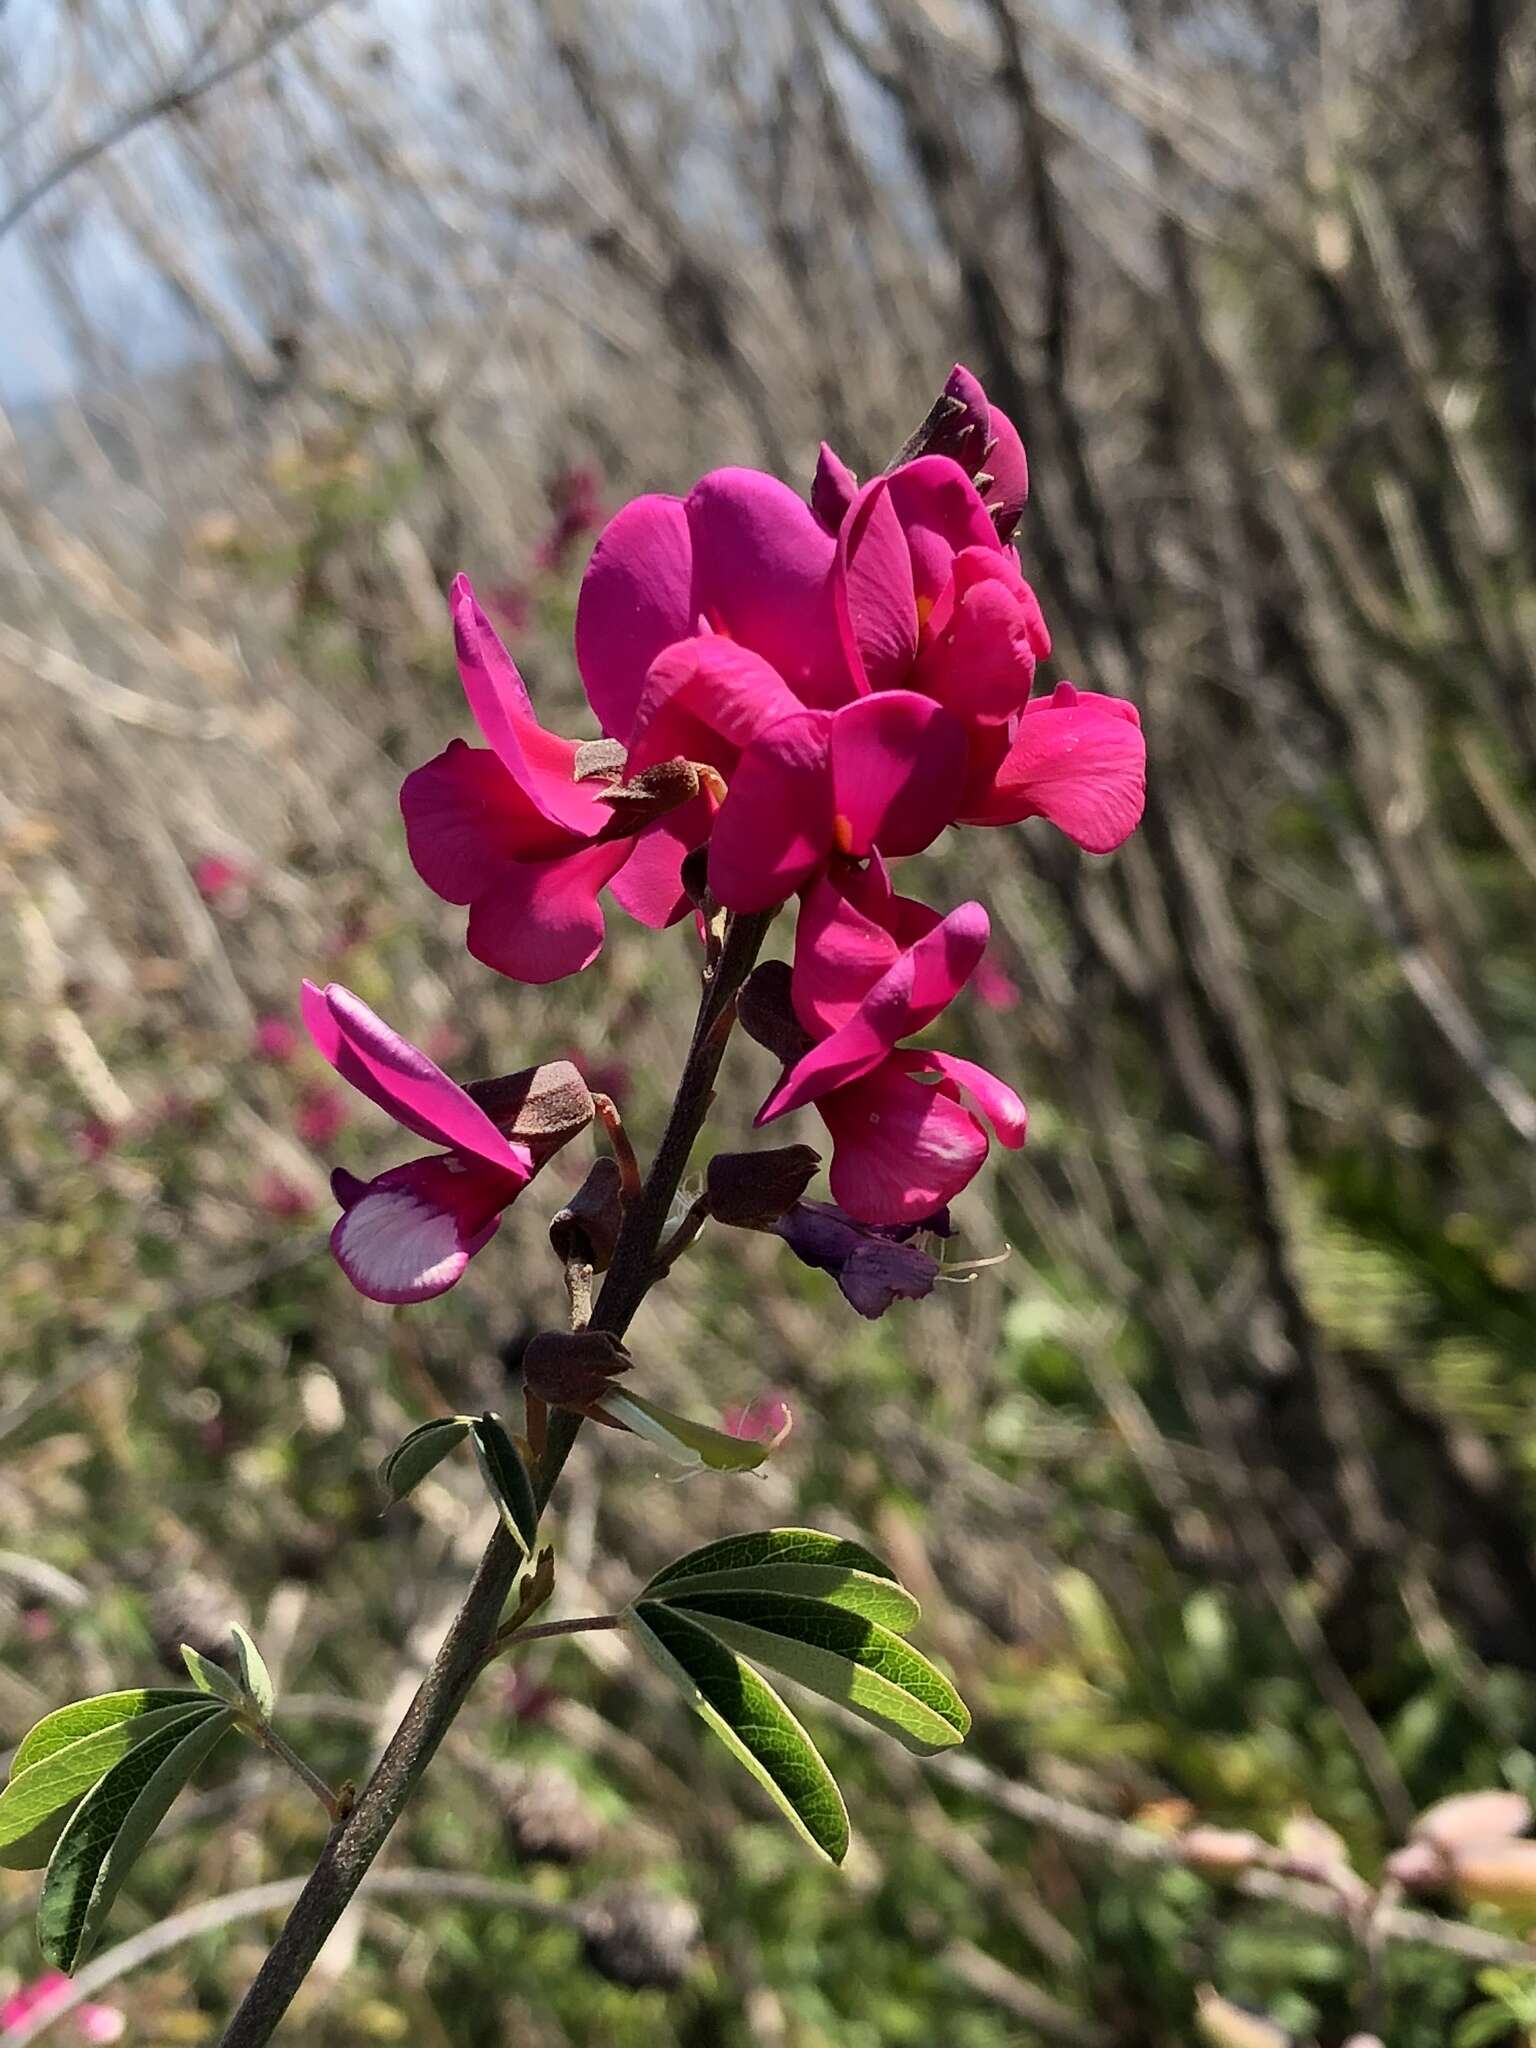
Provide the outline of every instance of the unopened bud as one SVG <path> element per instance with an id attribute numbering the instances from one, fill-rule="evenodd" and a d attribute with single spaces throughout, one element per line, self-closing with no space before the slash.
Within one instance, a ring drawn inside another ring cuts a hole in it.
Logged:
<path id="1" fill-rule="evenodd" d="M 1224 1999 L 1208 1986 L 1197 1990 L 1196 2023 L 1200 2038 L 1215 2048 L 1296 2048 L 1295 2036 L 1266 2017 Z"/>
<path id="2" fill-rule="evenodd" d="M 631 1990 L 675 1988 L 685 1977 L 699 1940 L 700 1926 L 696 1911 L 685 1900 L 629 1887 L 616 1887 L 588 1901 L 581 1911 L 584 1958 L 599 1976 Z"/>
<path id="3" fill-rule="evenodd" d="M 1523 1835 L 1533 1822 L 1531 1802 L 1518 1793 L 1501 1790 L 1489 1790 L 1452 1796 L 1435 1803 L 1417 1818 L 1411 1831 L 1413 1838 L 1427 1840 L 1448 1851 L 1464 1844 L 1484 1844 Z"/>
<path id="4" fill-rule="evenodd" d="M 581 1187 L 551 1221 L 549 1228 L 550 1243 L 563 1264 L 578 1260 L 590 1266 L 595 1273 L 605 1271 L 611 1260 L 623 1218 L 621 1195 L 621 1170 L 616 1159 L 606 1154 L 595 1160 Z"/>
<path id="5" fill-rule="evenodd" d="M 568 1061 L 553 1061 L 510 1075 L 470 1084 L 466 1091 L 506 1137 L 529 1146 L 539 1165 L 591 1123 L 594 1112 L 591 1094 L 577 1068 Z"/>
<path id="6" fill-rule="evenodd" d="M 742 1027 L 753 1039 L 787 1064 L 797 1061 L 814 1043 L 796 1016 L 791 997 L 791 967 L 784 961 L 766 961 L 756 968 L 742 986 L 736 1011 Z"/>
<path id="7" fill-rule="evenodd" d="M 706 1190 L 709 1214 L 724 1225 L 769 1231 L 796 1202 L 821 1164 L 820 1155 L 811 1147 L 802 1144 L 754 1153 L 721 1153 L 712 1158 L 706 1170 Z"/>
<path id="8" fill-rule="evenodd" d="M 590 1329 L 572 1332 L 544 1332 L 533 1338 L 524 1353 L 523 1370 L 527 1391 L 552 1406 L 582 1408 L 604 1395 L 613 1377 L 629 1369 L 634 1361 L 620 1340 L 605 1331 Z"/>
<path id="9" fill-rule="evenodd" d="M 1504 1841 L 1458 1846 L 1448 1852 L 1455 1888 L 1465 1902 L 1495 1905 L 1526 1920 L 1536 1919 L 1536 1840 L 1512 1839 Z"/>
<path id="10" fill-rule="evenodd" d="M 836 535 L 859 489 L 855 476 L 824 441 L 820 446 L 810 497 L 812 511 L 827 532 Z"/>
<path id="11" fill-rule="evenodd" d="M 1230 1829 L 1202 1825 L 1188 1829 L 1177 1838 L 1182 1861 L 1202 1875 L 1216 1877 L 1237 1876 L 1265 1857 L 1267 1846 L 1259 1836 L 1251 1831 Z"/>

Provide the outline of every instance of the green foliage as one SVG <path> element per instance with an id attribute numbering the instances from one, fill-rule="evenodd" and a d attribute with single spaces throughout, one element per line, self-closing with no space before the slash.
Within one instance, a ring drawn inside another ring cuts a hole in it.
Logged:
<path id="1" fill-rule="evenodd" d="M 471 1424 L 470 1433 L 481 1474 L 506 1527 L 528 1557 L 533 1557 L 540 1514 L 530 1478 L 515 1443 L 495 1416 L 487 1413 Z"/>
<path id="2" fill-rule="evenodd" d="M 417 1427 L 392 1451 L 380 1466 L 379 1477 L 394 1504 L 405 1498 L 465 1437 L 474 1426 L 474 1418 L 466 1416 L 435 1418 Z"/>

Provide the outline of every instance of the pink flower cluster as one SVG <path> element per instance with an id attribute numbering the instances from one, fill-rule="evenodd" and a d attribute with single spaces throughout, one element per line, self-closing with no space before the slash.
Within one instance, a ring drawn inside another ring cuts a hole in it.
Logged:
<path id="1" fill-rule="evenodd" d="M 729 467 L 704 476 L 685 497 L 641 496 L 604 528 L 582 581 L 575 626 L 576 661 L 602 738 L 583 743 L 550 733 L 464 577 L 450 600 L 460 673 L 483 746 L 458 741 L 406 778 L 400 797 L 412 863 L 437 895 L 466 909 L 472 955 L 516 980 L 544 984 L 588 967 L 605 938 L 604 892 L 642 924 L 660 930 L 693 912 L 702 877 L 713 900 L 743 915 L 801 900 L 791 970 L 778 969 L 785 1073 L 758 1114 L 762 1124 L 813 1103 L 832 1136 L 831 1193 L 853 1224 L 913 1227 L 939 1210 L 975 1176 L 990 1143 L 1022 1144 L 1026 1110 L 1011 1088 L 969 1060 L 909 1043 L 932 1024 L 987 957 L 989 918 L 975 901 L 942 915 L 893 888 L 888 863 L 927 850 L 949 827 L 1000 827 L 1042 817 L 1092 854 L 1117 848 L 1142 814 L 1145 758 L 1139 719 L 1131 704 L 1063 683 L 1035 689 L 1051 640 L 1012 541 L 1028 487 L 1019 435 L 959 366 L 902 460 L 863 487 L 824 445 L 808 499 L 771 475 Z M 305 1016 L 325 1057 L 409 1128 L 452 1148 L 370 1184 L 342 1182 L 337 1254 L 363 1290 L 386 1300 L 418 1299 L 451 1283 L 533 1169 L 466 1094 L 341 990 L 309 991 Z"/>
<path id="2" fill-rule="evenodd" d="M 42 2019 L 68 1996 L 71 1987 L 68 1977 L 58 1971 L 52 1971 L 18 1989 L 0 2003 L 0 2044 L 14 2031 L 19 2034 L 23 2028 Z M 126 2030 L 126 2017 L 119 2009 L 105 2004 L 88 2002 L 77 2006 L 71 2016 L 77 2038 L 90 2044 L 108 2044 L 120 2041 Z"/>

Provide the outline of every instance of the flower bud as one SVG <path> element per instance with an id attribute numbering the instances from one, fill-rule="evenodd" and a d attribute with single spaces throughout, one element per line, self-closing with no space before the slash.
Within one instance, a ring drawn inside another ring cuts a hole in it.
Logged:
<path id="1" fill-rule="evenodd" d="M 589 1329 L 573 1332 L 542 1332 L 531 1340 L 523 1356 L 523 1373 L 527 1391 L 552 1406 L 582 1408 L 604 1395 L 613 1376 L 628 1370 L 634 1361 L 620 1340 L 605 1331 Z"/>
<path id="2" fill-rule="evenodd" d="M 549 1225 L 550 1243 L 563 1264 L 577 1259 L 591 1266 L 594 1272 L 604 1272 L 610 1263 L 622 1223 L 621 1170 L 613 1155 L 604 1155 L 595 1160 L 582 1185 L 565 1207 L 556 1214 Z"/>
<path id="3" fill-rule="evenodd" d="M 827 532 L 837 534 L 857 492 L 857 479 L 826 442 L 820 445 L 809 501 L 813 512 Z"/>
<path id="4" fill-rule="evenodd" d="M 1250 1831 L 1200 1825 L 1189 1829 L 1178 1836 L 1178 1847 L 1184 1862 L 1201 1875 L 1216 1878 L 1236 1876 L 1263 1859 L 1267 1852 L 1267 1846 L 1258 1835 Z"/>
<path id="5" fill-rule="evenodd" d="M 736 1012 L 743 1029 L 759 1044 L 789 1065 L 802 1057 L 814 1042 L 797 1019 L 791 999 L 791 966 L 783 961 L 767 961 L 757 967 L 742 986 Z"/>
<path id="6" fill-rule="evenodd" d="M 553 1061 L 509 1075 L 471 1084 L 466 1091 L 506 1137 L 529 1146 L 540 1166 L 591 1122 L 594 1112 L 591 1094 L 576 1067 L 568 1061 Z"/>
<path id="7" fill-rule="evenodd" d="M 768 1231 L 795 1204 L 822 1162 L 815 1149 L 804 1144 L 759 1152 L 717 1154 L 706 1168 L 706 1191 L 710 1216 L 726 1225 Z"/>
<path id="8" fill-rule="evenodd" d="M 1536 1840 L 1517 1839 L 1456 1846 L 1449 1851 L 1449 1858 L 1454 1885 L 1463 1902 L 1495 1905 L 1528 1921 L 1536 1920 Z"/>
<path id="9" fill-rule="evenodd" d="M 604 1978 L 631 1990 L 676 1988 L 686 1974 L 699 1939 L 700 1925 L 695 1909 L 682 1899 L 620 1885 L 589 1901 L 582 1909 L 584 1958 L 591 1969 Z"/>
<path id="10" fill-rule="evenodd" d="M 1200 2038 L 1215 2048 L 1296 2048 L 1294 2036 L 1271 2020 L 1222 1998 L 1206 1985 L 1197 1991 L 1196 2023 Z"/>
<path id="11" fill-rule="evenodd" d="M 1412 1828 L 1412 1838 L 1431 1842 L 1444 1850 L 1453 1850 L 1460 1845 L 1487 1844 L 1524 1834 L 1533 1822 L 1532 1805 L 1520 1794 L 1500 1789 L 1453 1795 L 1434 1804 L 1418 1817 Z"/>

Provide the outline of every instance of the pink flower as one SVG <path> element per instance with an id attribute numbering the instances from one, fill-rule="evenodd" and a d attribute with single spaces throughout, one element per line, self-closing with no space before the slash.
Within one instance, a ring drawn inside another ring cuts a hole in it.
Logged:
<path id="1" fill-rule="evenodd" d="M 788 1403 L 779 1394 L 767 1394 L 756 1397 L 748 1403 L 729 1406 L 722 1413 L 722 1427 L 725 1433 L 745 1440 L 781 1442 L 791 1426 L 792 1417 Z"/>
<path id="2" fill-rule="evenodd" d="M 98 1162 L 114 1149 L 121 1135 L 121 1127 L 101 1117 L 89 1117 L 80 1127 L 75 1136 L 75 1148 L 82 1159 L 90 1163 Z"/>
<path id="3" fill-rule="evenodd" d="M 829 1178 L 833 1198 L 854 1221 L 877 1225 L 920 1223 L 942 1208 L 972 1180 L 989 1151 L 986 1127 L 961 1098 L 975 1102 L 1003 1144 L 1013 1149 L 1024 1142 L 1027 1111 L 1015 1093 L 985 1069 L 949 1053 L 901 1048 L 899 1042 L 931 1024 L 973 972 L 986 947 L 990 924 L 980 904 L 966 903 L 946 917 L 892 892 L 883 864 L 818 881 L 805 895 L 799 919 L 790 989 L 795 1019 L 810 1041 L 757 1113 L 761 1125 L 814 1101 L 835 1143 Z"/>
<path id="4" fill-rule="evenodd" d="M 601 479 L 591 466 L 578 465 L 557 473 L 546 489 L 553 516 L 553 525 L 535 550 L 535 564 L 542 569 L 555 573 L 563 566 L 572 546 L 585 534 L 602 524 Z"/>
<path id="5" fill-rule="evenodd" d="M 0 2042 L 8 2034 L 42 2018 L 69 1994 L 69 1978 L 59 1971 L 50 1971 L 14 1993 L 0 2005 Z M 103 2004 L 85 2003 L 75 2009 L 72 2018 L 79 2036 L 89 2043 L 108 2044 L 121 2040 L 126 2028 L 126 2018 L 118 2009 Z"/>
<path id="6" fill-rule="evenodd" d="M 350 1120 L 350 1112 L 347 1102 L 336 1089 L 327 1084 L 307 1086 L 301 1093 L 295 1115 L 295 1130 L 302 1140 L 313 1147 L 321 1148 L 331 1144 Z"/>
<path id="7" fill-rule="evenodd" d="M 267 1171 L 258 1176 L 253 1192 L 256 1202 L 267 1214 L 279 1219 L 295 1219 L 312 1213 L 316 1205 L 314 1198 L 307 1190 L 278 1171 Z"/>
<path id="8" fill-rule="evenodd" d="M 477 959 L 516 980 L 542 984 L 585 968 L 601 948 L 605 926 L 598 895 L 638 853 L 634 880 L 613 892 L 642 922 L 663 926 L 690 908 L 677 877 L 683 855 L 707 830 L 710 799 L 703 794 L 634 837 L 624 836 L 597 780 L 576 780 L 577 742 L 559 738 L 539 725 L 517 670 L 478 605 L 466 577 L 453 586 L 452 606 L 460 671 L 469 703 L 489 748 L 452 741 L 446 751 L 407 777 L 400 796 L 411 860 L 424 881 L 445 901 L 469 906 L 468 948 Z"/>
<path id="9" fill-rule="evenodd" d="M 289 1019 L 280 1015 L 264 1015 L 257 1020 L 254 1032 L 254 1047 L 258 1055 L 277 1064 L 287 1064 L 298 1050 L 300 1039 L 297 1029 Z"/>
<path id="10" fill-rule="evenodd" d="M 975 996 L 986 1008 L 1003 1013 L 1009 1012 L 1018 1007 L 1021 999 L 1018 987 L 1000 961 L 995 951 L 989 948 L 976 969 L 972 985 Z"/>
<path id="11" fill-rule="evenodd" d="M 222 855 L 205 854 L 195 862 L 192 872 L 194 883 L 206 902 L 215 907 L 228 903 L 243 887 L 247 879 L 246 871 L 233 860 Z"/>
<path id="12" fill-rule="evenodd" d="M 470 1261 L 495 1235 L 502 1214 L 532 1178 L 537 1162 L 528 1146 L 508 1140 L 473 1095 L 450 1080 L 426 1055 L 393 1032 L 360 999 L 335 983 L 322 990 L 307 981 L 303 989 L 304 1019 L 317 1049 L 339 1074 L 411 1133 L 447 1148 L 384 1172 L 366 1183 L 340 1168 L 332 1175 L 332 1188 L 344 1211 L 331 1236 L 332 1252 L 355 1288 L 373 1300 L 394 1304 L 422 1301 L 453 1287 Z"/>

